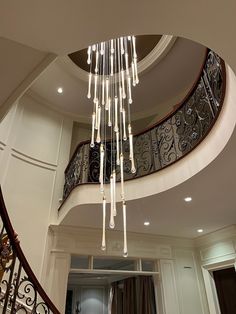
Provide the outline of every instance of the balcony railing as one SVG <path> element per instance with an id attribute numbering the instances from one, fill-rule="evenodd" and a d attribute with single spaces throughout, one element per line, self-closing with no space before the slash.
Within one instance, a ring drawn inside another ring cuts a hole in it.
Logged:
<path id="1" fill-rule="evenodd" d="M 225 66 L 223 60 L 216 54 L 212 51 L 208 50 L 204 64 L 197 80 L 189 93 L 176 110 L 160 121 L 148 129 L 134 136 L 134 154 L 137 172 L 134 174 L 130 173 L 130 162 L 126 160 L 125 167 L 125 180 L 138 178 L 158 171 L 172 164 L 182 158 L 196 147 L 207 135 L 213 126 L 217 118 L 223 103 L 225 90 Z M 65 171 L 65 181 L 63 198 L 65 199 L 75 187 L 81 184 L 94 183 L 98 183 L 99 179 L 99 167 L 100 157 L 98 144 L 93 148 L 90 147 L 90 141 L 79 143 Z M 108 141 L 106 145 L 107 162 L 106 167 L 108 175 L 110 167 L 111 146 Z M 125 143 L 124 148 L 125 153 L 128 157 L 128 144 Z M 117 180 L 119 180 L 119 174 L 117 174 Z M 106 177 L 107 182 L 109 182 L 107 175 Z M 128 160 L 125 155 L 124 159 Z"/>
<path id="2" fill-rule="evenodd" d="M 0 188 L 0 313 L 9 313 L 14 314 L 18 313 L 31 314 L 60 314 L 41 286 L 30 267 L 21 249 L 19 241 L 16 234 L 13 229 L 5 206 L 1 190 Z"/>

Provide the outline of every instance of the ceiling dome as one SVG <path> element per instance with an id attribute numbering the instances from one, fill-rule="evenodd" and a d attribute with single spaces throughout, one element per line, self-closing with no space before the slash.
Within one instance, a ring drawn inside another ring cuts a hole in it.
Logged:
<path id="1" fill-rule="evenodd" d="M 136 38 L 136 49 L 138 57 L 138 61 L 140 61 L 146 57 L 156 46 L 159 42 L 162 36 L 163 35 L 138 35 L 140 36 L 135 36 Z M 90 68 L 87 62 L 87 49 L 83 49 L 78 51 L 77 51 L 70 54 L 68 56 L 77 66 L 87 72 L 91 71 L 90 70 Z"/>

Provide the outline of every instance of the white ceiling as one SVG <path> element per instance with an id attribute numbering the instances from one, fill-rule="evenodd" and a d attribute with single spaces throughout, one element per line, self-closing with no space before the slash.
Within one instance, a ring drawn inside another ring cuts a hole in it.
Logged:
<path id="1" fill-rule="evenodd" d="M 141 76 L 139 85 L 133 89 L 133 96 L 132 115 L 133 119 L 138 119 L 150 116 L 155 114 L 161 118 L 173 109 L 174 105 L 182 100 L 192 86 L 198 75 L 205 56 L 205 47 L 185 39 L 180 38 L 176 40 L 174 45 L 167 55 L 155 66 Z M 46 69 L 31 87 L 31 94 L 42 101 L 61 111 L 72 115 L 78 120 L 84 122 L 89 122 L 92 111 L 92 101 L 87 99 L 87 83 L 83 81 L 74 75 L 71 69 L 61 62 L 60 57 Z M 63 94 L 57 94 L 57 87 L 63 87 Z M 75 64 L 73 70 L 79 69 Z"/>
<path id="2" fill-rule="evenodd" d="M 224 150 L 210 165 L 193 177 L 176 187 L 156 195 L 134 201 L 128 202 L 127 207 L 127 225 L 129 231 L 154 234 L 194 238 L 198 236 L 197 229 L 203 228 L 205 234 L 235 223 L 236 221 L 235 181 L 236 165 L 235 161 L 236 147 L 236 132 L 235 132 Z M 102 228 L 102 209 L 100 205 L 84 205 L 77 208 L 73 209 L 70 215 L 65 218 L 62 224 L 67 225 Z M 120 206 L 118 206 L 117 225 L 117 230 L 122 230 Z M 183 199 L 187 196 L 191 196 L 193 200 L 187 204 Z M 147 220 L 150 221 L 150 226 L 146 227 L 142 224 Z"/>
<path id="3" fill-rule="evenodd" d="M 215 50 L 236 70 L 236 49 L 235 30 L 236 22 L 235 18 L 236 6 L 236 1 L 232 0 L 218 1 L 213 0 L 185 1 L 148 0 L 144 1 L 116 1 L 102 0 L 102 4 L 98 1 L 86 1 L 82 2 L 77 0 L 65 1 L 59 0 L 43 1 L 20 0 L 22 1 L 1 1 L 0 20 L 0 36 L 17 41 L 40 50 L 53 52 L 62 55 L 84 48 L 91 43 L 130 33 L 139 34 L 172 34 L 197 41 Z M 235 207 L 235 171 L 236 135 L 234 134 L 224 150 L 214 162 L 197 175 L 177 187 L 156 196 L 148 202 L 137 204 L 131 204 L 128 215 L 133 214 L 137 215 L 137 221 L 131 229 L 136 228 L 136 231 L 147 231 L 142 225 L 144 218 L 152 212 L 154 216 L 148 231 L 158 233 L 178 235 L 182 234 L 191 237 L 196 236 L 195 229 L 202 226 L 207 232 L 236 222 Z M 187 194 L 193 196 L 193 202 L 188 204 L 183 203 L 182 199 Z M 80 207 L 83 214 L 78 221 L 87 225 L 85 208 Z M 134 18 L 130 21 L 131 11 Z M 91 212 L 92 207 L 86 210 Z"/>

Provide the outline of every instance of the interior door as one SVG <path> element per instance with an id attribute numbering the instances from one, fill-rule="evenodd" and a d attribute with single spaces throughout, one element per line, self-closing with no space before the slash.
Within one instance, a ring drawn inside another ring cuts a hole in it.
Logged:
<path id="1" fill-rule="evenodd" d="M 216 288 L 220 307 L 221 313 L 222 314 L 235 314 L 236 312 L 236 273 L 234 268 L 229 268 L 227 269 L 219 270 L 213 272 Z"/>

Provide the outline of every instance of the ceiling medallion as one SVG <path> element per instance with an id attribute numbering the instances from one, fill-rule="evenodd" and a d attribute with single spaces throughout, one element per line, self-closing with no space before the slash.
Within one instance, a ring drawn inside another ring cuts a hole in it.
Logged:
<path id="1" fill-rule="evenodd" d="M 124 183 L 124 163 L 129 166 L 132 173 L 136 173 L 133 148 L 133 138 L 131 122 L 132 86 L 136 86 L 139 82 L 137 66 L 136 40 L 135 36 L 127 36 L 114 39 L 89 46 L 87 52 L 88 57 L 87 62 L 90 67 L 87 97 L 93 101 L 92 126 L 91 142 L 90 145 L 93 148 L 95 144 L 99 145 L 100 157 L 100 172 L 99 176 L 100 190 L 102 197 L 103 217 L 102 250 L 106 250 L 106 238 L 105 234 L 106 226 L 106 216 L 107 198 L 110 199 L 110 221 L 109 225 L 112 230 L 115 226 L 115 218 L 117 214 L 117 201 L 119 198 L 116 187 L 117 177 L 119 173 L 120 181 L 120 195 L 122 202 L 124 239 L 123 256 L 128 257 L 126 223 L 126 205 Z M 124 160 L 125 156 L 124 151 L 124 141 L 128 141 L 129 152 L 128 161 Z M 108 188 L 105 183 L 109 183 L 110 187 Z"/>

